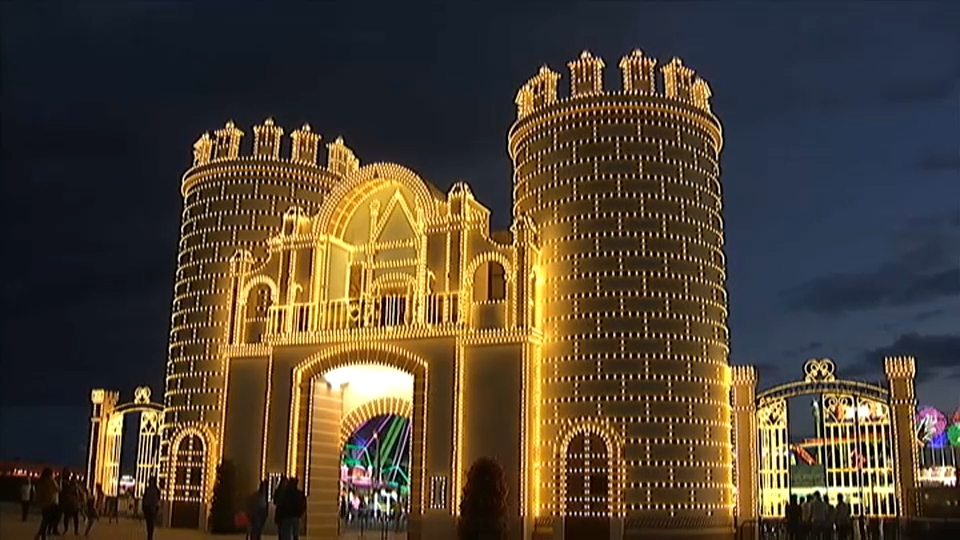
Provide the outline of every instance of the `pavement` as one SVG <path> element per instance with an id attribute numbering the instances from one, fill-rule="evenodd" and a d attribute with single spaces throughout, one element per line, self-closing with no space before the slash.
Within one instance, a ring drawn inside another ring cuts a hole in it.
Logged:
<path id="1" fill-rule="evenodd" d="M 88 538 L 92 540 L 146 540 L 145 527 L 141 521 L 130 519 L 121 519 L 117 522 L 109 523 L 104 520 L 98 521 L 94 526 Z M 26 523 L 20 521 L 20 515 L 12 508 L 3 508 L 0 512 L 0 540 L 33 540 L 39 524 L 39 515 L 31 515 Z M 196 530 L 158 528 L 155 533 L 154 540 L 244 540 L 246 535 L 213 535 Z M 360 532 L 352 530 L 342 532 L 340 540 L 406 540 L 406 533 L 392 533 L 382 536 L 380 530 Z M 81 524 L 80 535 L 75 536 L 71 529 L 66 536 L 48 537 L 57 540 L 82 539 L 84 524 Z M 277 540 L 277 535 L 264 535 L 263 540 Z M 310 540 L 309 537 L 301 537 L 302 540 Z"/>

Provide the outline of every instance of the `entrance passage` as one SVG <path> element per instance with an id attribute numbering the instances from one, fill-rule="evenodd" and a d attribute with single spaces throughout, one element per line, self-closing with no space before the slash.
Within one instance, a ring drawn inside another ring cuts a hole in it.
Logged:
<path id="1" fill-rule="evenodd" d="M 344 446 L 341 463 L 340 492 L 340 507 L 341 531 L 378 531 L 389 530 L 397 533 L 406 531 L 406 517 L 409 513 L 410 489 L 410 458 L 412 446 L 412 426 L 409 418 L 396 414 L 384 414 L 373 417 L 352 433 Z"/>
<path id="2" fill-rule="evenodd" d="M 394 531 L 403 532 L 419 487 L 418 471 L 423 467 L 414 464 L 418 451 L 416 434 L 423 426 L 414 414 L 414 375 L 398 368 L 371 362 L 342 365 L 319 373 L 312 378 L 307 406 L 309 426 L 306 432 L 308 494 L 307 535 L 321 540 L 376 534 L 382 536 Z"/>

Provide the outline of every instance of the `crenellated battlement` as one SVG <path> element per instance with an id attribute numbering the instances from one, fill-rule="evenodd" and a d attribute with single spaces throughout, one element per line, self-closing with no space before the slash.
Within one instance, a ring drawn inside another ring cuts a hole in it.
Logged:
<path id="1" fill-rule="evenodd" d="M 731 366 L 731 379 L 734 384 L 741 383 L 757 383 L 757 371 L 754 366 L 744 365 Z"/>
<path id="2" fill-rule="evenodd" d="M 233 160 L 259 160 L 284 161 L 301 165 L 324 168 L 336 174 L 345 175 L 358 169 L 361 163 L 353 151 L 346 145 L 341 137 L 326 145 L 327 151 L 326 163 L 320 163 L 320 149 L 321 135 L 312 131 L 309 123 L 290 133 L 288 150 L 284 152 L 285 141 L 283 128 L 275 124 L 273 118 L 268 118 L 261 124 L 253 127 L 253 142 L 248 154 L 243 147 L 242 142 L 245 133 L 229 120 L 222 128 L 202 134 L 193 145 L 193 167 Z"/>
<path id="3" fill-rule="evenodd" d="M 887 357 L 884 362 L 885 366 L 885 373 L 889 379 L 904 378 L 913 378 L 916 374 L 915 358 L 911 356 L 898 356 L 896 357 Z"/>
<path id="4" fill-rule="evenodd" d="M 656 68 L 657 60 L 646 56 L 637 48 L 620 60 L 622 86 L 620 92 L 604 92 L 603 81 L 605 63 L 601 58 L 593 56 L 589 51 L 583 51 L 578 59 L 567 64 L 570 74 L 569 94 L 565 97 L 559 95 L 557 84 L 561 76 L 545 65 L 519 89 L 515 100 L 518 121 L 542 108 L 560 101 L 594 95 L 613 94 L 646 94 L 679 101 L 709 112 L 712 93 L 709 84 L 697 75 L 694 70 L 684 65 L 681 59 L 675 58 L 659 69 L 660 76 L 658 81 Z"/>

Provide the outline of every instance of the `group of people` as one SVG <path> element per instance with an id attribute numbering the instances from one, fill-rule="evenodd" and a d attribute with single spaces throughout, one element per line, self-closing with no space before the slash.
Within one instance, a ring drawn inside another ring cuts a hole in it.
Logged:
<path id="1" fill-rule="evenodd" d="M 65 469 L 56 477 L 50 467 L 43 470 L 36 484 L 27 479 L 21 488 L 22 521 L 27 521 L 32 506 L 40 508 L 41 516 L 39 528 L 34 538 L 43 540 L 49 536 L 57 536 L 61 534 L 60 527 L 62 519 L 63 533 L 66 534 L 72 521 L 75 535 L 79 535 L 81 516 L 87 521 L 83 536 L 87 536 L 99 517 L 104 498 L 102 490 L 98 484 L 95 493 L 90 493 L 86 485 L 69 470 Z"/>
<path id="2" fill-rule="evenodd" d="M 300 488 L 298 478 L 281 478 L 272 495 L 272 499 L 274 507 L 274 521 L 277 526 L 279 540 L 299 540 L 303 517 L 306 512 L 306 495 Z M 269 517 L 270 495 L 270 483 L 265 480 L 260 483 L 258 490 L 248 497 L 245 511 L 247 526 L 247 540 L 261 540 L 264 528 Z"/>
<path id="3" fill-rule="evenodd" d="M 32 506 L 39 507 L 41 514 L 40 524 L 34 540 L 44 540 L 50 536 L 61 536 L 60 525 L 62 520 L 63 529 L 62 534 L 66 535 L 72 521 L 75 537 L 80 534 L 81 516 L 87 522 L 83 533 L 86 538 L 104 510 L 105 499 L 102 487 L 98 483 L 94 493 L 90 493 L 84 482 L 66 468 L 56 477 L 50 467 L 44 469 L 35 484 L 28 479 L 21 488 L 22 521 L 27 521 Z M 156 521 L 159 511 L 160 495 L 156 478 L 151 478 L 142 498 L 143 515 L 147 526 L 147 539 L 152 540 Z"/>
<path id="4" fill-rule="evenodd" d="M 787 531 L 791 538 L 797 540 L 832 540 L 835 534 L 837 540 L 851 540 L 854 529 L 850 504 L 844 500 L 843 495 L 838 495 L 836 505 L 831 505 L 827 497 L 823 497 L 818 490 L 801 502 L 796 495 L 792 496 L 786 510 L 786 523 Z"/>

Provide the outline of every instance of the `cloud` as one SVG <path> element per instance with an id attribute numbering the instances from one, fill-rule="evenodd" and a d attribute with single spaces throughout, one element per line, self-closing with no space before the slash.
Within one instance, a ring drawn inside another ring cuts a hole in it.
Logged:
<path id="1" fill-rule="evenodd" d="M 894 356 L 912 356 L 916 358 L 917 366 L 916 382 L 921 383 L 937 377 L 960 378 L 960 335 L 928 335 L 913 333 L 907 333 L 901 335 L 890 344 L 865 351 L 860 356 L 858 362 L 844 370 L 843 374 L 850 377 L 863 376 L 882 376 L 884 358 Z"/>
<path id="2" fill-rule="evenodd" d="M 918 160 L 916 164 L 917 168 L 922 172 L 932 173 L 951 172 L 960 173 L 960 153 L 931 153 Z"/>
<path id="3" fill-rule="evenodd" d="M 960 221 L 954 213 L 912 223 L 902 231 L 902 245 L 896 255 L 877 267 L 858 271 L 823 275 L 786 291 L 786 302 L 790 309 L 824 315 L 837 315 L 857 311 L 918 305 L 944 298 L 960 298 Z"/>

